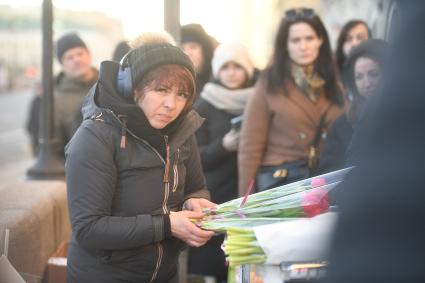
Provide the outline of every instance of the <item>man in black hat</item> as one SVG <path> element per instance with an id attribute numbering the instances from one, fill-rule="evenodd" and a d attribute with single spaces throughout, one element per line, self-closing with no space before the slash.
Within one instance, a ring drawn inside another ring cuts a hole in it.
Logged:
<path id="1" fill-rule="evenodd" d="M 63 155 L 64 147 L 69 141 L 82 120 L 81 107 L 83 98 L 87 93 L 91 86 L 95 83 L 98 78 L 98 71 L 91 66 L 91 55 L 86 45 L 76 33 L 68 33 L 59 38 L 56 43 L 56 55 L 62 67 L 62 71 L 56 77 L 54 83 L 54 127 L 57 146 L 56 151 L 61 159 Z M 32 102 L 27 128 L 32 139 L 34 154 L 38 151 L 40 105 L 41 101 L 41 95 L 37 95 Z"/>

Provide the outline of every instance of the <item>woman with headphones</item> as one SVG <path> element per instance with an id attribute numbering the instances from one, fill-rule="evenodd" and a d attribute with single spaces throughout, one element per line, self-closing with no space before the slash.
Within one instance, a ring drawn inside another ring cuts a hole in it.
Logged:
<path id="1" fill-rule="evenodd" d="M 107 60 L 101 64 L 99 80 L 89 93 L 83 107 L 84 121 L 66 148 L 66 175 L 68 190 L 68 199 L 72 230 L 68 258 L 68 282 L 177 282 L 177 270 L 178 256 L 184 245 L 201 246 L 211 238 L 213 232 L 201 230 L 192 221 L 203 217 L 202 208 L 207 207 L 212 208 L 216 205 L 208 201 L 209 195 L 206 188 L 196 140 L 194 133 L 202 125 L 202 120 L 196 112 L 191 110 L 195 95 L 195 72 L 191 61 L 179 48 L 167 43 L 144 44 L 130 51 L 123 59 L 121 64 Z"/>

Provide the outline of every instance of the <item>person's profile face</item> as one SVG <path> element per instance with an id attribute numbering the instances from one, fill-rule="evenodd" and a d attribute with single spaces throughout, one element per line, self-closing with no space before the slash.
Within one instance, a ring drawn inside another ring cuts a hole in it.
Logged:
<path id="1" fill-rule="evenodd" d="M 358 92 L 361 96 L 366 97 L 373 95 L 376 91 L 377 86 L 381 78 L 381 70 L 378 64 L 373 60 L 369 58 L 365 57 L 361 57 L 356 60 L 354 67 L 355 84 Z"/>
<path id="2" fill-rule="evenodd" d="M 218 74 L 219 80 L 224 86 L 230 89 L 238 89 L 242 87 L 246 81 L 247 79 L 247 73 L 242 66 L 232 61 L 228 62 L 222 66 Z"/>
<path id="3" fill-rule="evenodd" d="M 353 48 L 357 46 L 362 42 L 368 39 L 369 37 L 368 30 L 366 26 L 361 23 L 351 28 L 347 34 L 346 40 L 344 41 L 343 48 L 343 52 L 345 56 L 348 56 Z"/>
<path id="4" fill-rule="evenodd" d="M 196 72 L 199 73 L 202 69 L 204 61 L 203 54 L 202 46 L 198 43 L 196 42 L 186 42 L 181 44 L 181 47 L 183 51 L 191 60 L 194 66 Z"/>
<path id="5" fill-rule="evenodd" d="M 190 94 L 185 90 L 174 84 L 168 84 L 164 82 L 154 82 L 143 89 L 135 89 L 136 104 L 141 108 L 148 120 L 151 126 L 156 129 L 162 129 L 175 120 L 182 112 L 188 102 Z"/>
<path id="6" fill-rule="evenodd" d="M 73 79 L 84 79 L 88 77 L 91 72 L 91 57 L 89 52 L 86 48 L 80 47 L 76 47 L 68 50 L 64 53 L 61 59 L 62 68 L 66 76 Z"/>
<path id="7" fill-rule="evenodd" d="M 289 30 L 287 44 L 288 53 L 291 60 L 296 64 L 302 66 L 306 66 L 311 64 L 315 62 L 319 55 L 322 40 L 317 34 L 313 27 L 308 24 L 304 22 L 300 22 L 290 25 Z"/>

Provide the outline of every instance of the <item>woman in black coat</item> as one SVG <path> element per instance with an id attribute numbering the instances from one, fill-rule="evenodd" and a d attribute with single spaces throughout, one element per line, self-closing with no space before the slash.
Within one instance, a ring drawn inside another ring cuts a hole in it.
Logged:
<path id="1" fill-rule="evenodd" d="M 108 60 L 101 64 L 99 80 L 87 96 L 83 110 L 85 119 L 66 149 L 66 175 L 68 190 L 68 200 L 72 229 L 68 258 L 68 282 L 177 282 L 178 255 L 185 245 L 200 246 L 210 239 L 212 232 L 201 230 L 190 220 L 203 218 L 202 208 L 216 206 L 207 200 L 209 195 L 205 185 L 195 134 L 203 121 L 198 114 L 190 109 L 195 95 L 194 70 L 189 58 L 178 47 L 165 43 L 143 45 L 130 51 L 123 59 L 123 65 Z"/>
<path id="2" fill-rule="evenodd" d="M 216 48 L 212 62 L 213 72 L 215 82 L 207 83 L 194 107 L 205 121 L 196 134 L 207 184 L 213 202 L 221 203 L 238 197 L 238 190 L 237 150 L 239 133 L 237 129 L 231 126 L 232 119 L 242 115 L 245 105 L 249 97 L 253 92 L 253 83 L 254 67 L 246 47 L 238 43 L 224 43 Z M 220 247 L 223 241 L 223 236 L 213 237 L 204 247 L 191 249 L 189 259 L 189 273 L 215 276 L 218 283 L 226 281 L 227 277 L 224 254 Z"/>
<path id="3" fill-rule="evenodd" d="M 319 160 L 318 173 L 325 173 L 343 168 L 346 164 L 346 152 L 351 140 L 353 133 L 353 126 L 357 122 L 365 102 L 370 96 L 374 94 L 381 78 L 384 56 L 387 45 L 386 41 L 375 39 L 370 39 L 357 46 L 351 53 L 347 60 L 344 71 L 344 82 L 348 89 L 352 94 L 352 100 L 347 111 L 337 119 L 329 131 L 324 148 Z"/>

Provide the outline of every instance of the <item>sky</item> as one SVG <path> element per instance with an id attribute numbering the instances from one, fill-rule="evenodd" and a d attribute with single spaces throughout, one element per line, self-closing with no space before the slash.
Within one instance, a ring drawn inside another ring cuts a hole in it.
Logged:
<path id="1" fill-rule="evenodd" d="M 142 32 L 147 31 L 159 31 L 163 30 L 163 11 L 164 5 L 162 0 L 71 0 L 53 0 L 53 5 L 60 8 L 75 10 L 92 11 L 102 12 L 108 16 L 122 20 L 125 38 L 130 39 Z M 220 41 L 227 41 L 238 40 L 238 36 L 240 29 L 240 5 L 242 0 L 216 0 L 212 1 L 208 0 L 181 0 L 180 17 L 181 24 L 195 23 L 201 23 L 207 32 L 215 37 Z M 37 6 L 42 4 L 42 0 L 0 0 L 0 4 L 5 4 L 16 7 L 27 6 Z"/>

